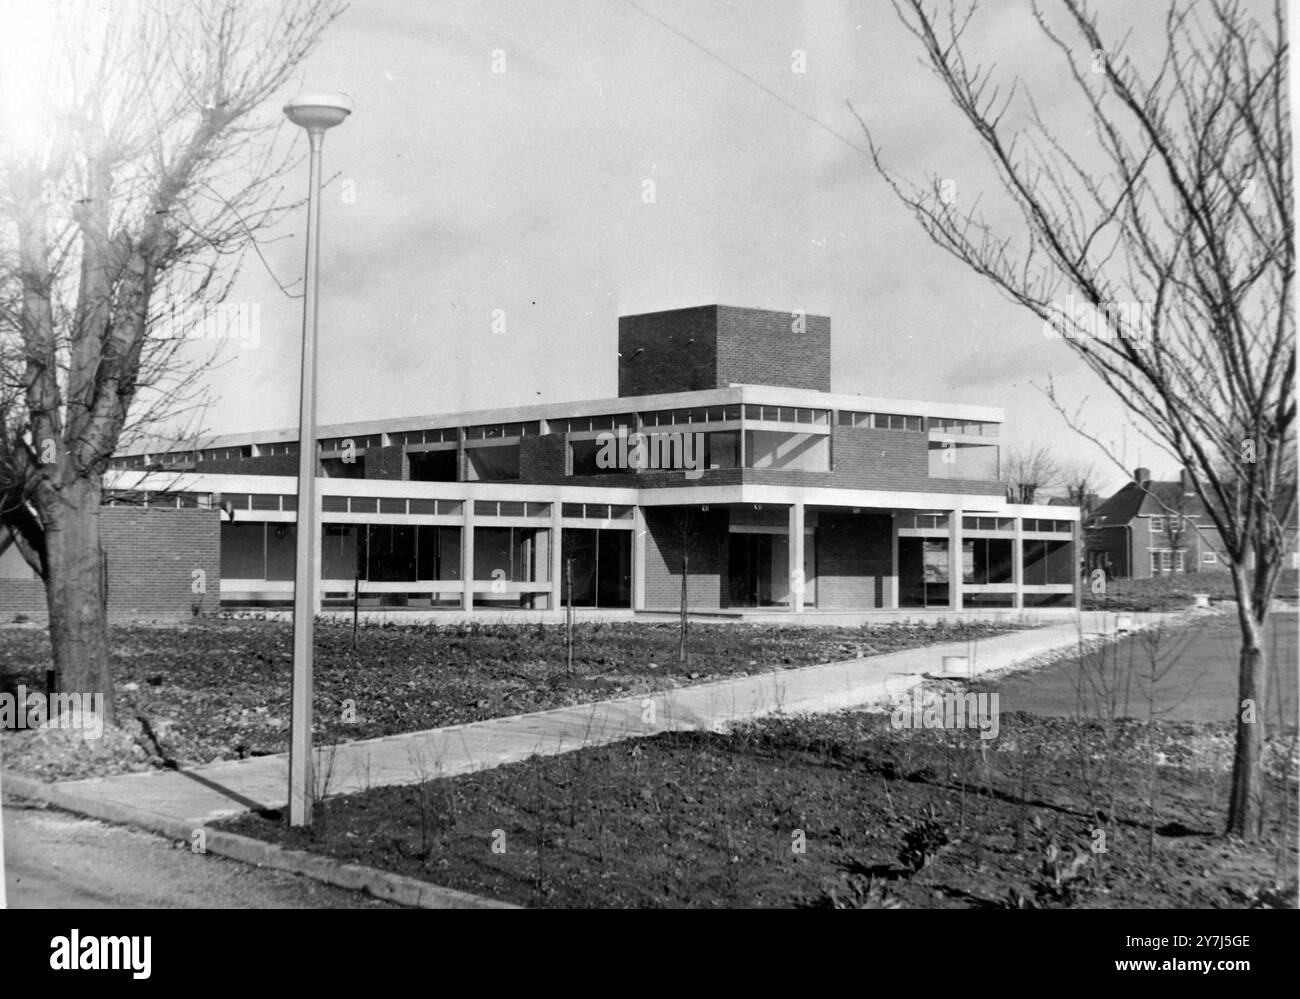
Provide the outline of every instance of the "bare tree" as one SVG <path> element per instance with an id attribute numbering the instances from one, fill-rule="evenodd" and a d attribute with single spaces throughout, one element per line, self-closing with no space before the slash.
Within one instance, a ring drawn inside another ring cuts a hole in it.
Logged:
<path id="1" fill-rule="evenodd" d="M 34 31 L 28 65 L 0 67 L 0 107 L 24 109 L 5 120 L 0 153 L 0 520 L 45 584 L 58 689 L 103 692 L 110 720 L 113 704 L 100 565 L 99 511 L 104 471 L 124 434 L 176 413 L 197 372 L 181 347 L 175 317 L 222 300 L 245 252 L 289 208 L 273 185 L 295 162 L 285 143 L 276 141 L 281 118 L 272 102 L 342 8 L 339 0 L 285 0 L 281 3 L 145 0 L 125 6 L 74 2 L 31 5 L 15 27 Z"/>
<path id="2" fill-rule="evenodd" d="M 691 507 L 681 507 L 674 512 L 672 523 L 672 531 L 681 553 L 681 585 L 679 615 L 678 662 L 685 663 L 688 657 L 688 642 L 689 574 L 691 561 L 699 553 L 701 545 L 697 512 Z"/>
<path id="3" fill-rule="evenodd" d="M 1066 500 L 1073 505 L 1078 506 L 1085 521 L 1091 513 L 1100 489 L 1101 477 L 1095 463 L 1090 461 L 1077 460 L 1061 466 L 1057 482 L 1064 488 Z"/>
<path id="4" fill-rule="evenodd" d="M 1187 544 L 1199 533 L 1194 519 L 1197 515 L 1194 492 L 1190 492 L 1190 484 L 1185 477 L 1180 477 L 1177 494 L 1161 501 L 1161 506 L 1166 512 L 1164 520 L 1166 537 L 1170 552 L 1172 572 L 1193 572 L 1196 565 L 1188 560 L 1195 557 L 1196 551 L 1188 551 Z M 1180 569 L 1180 551 L 1182 564 Z"/>
<path id="5" fill-rule="evenodd" d="M 1008 502 L 1030 504 L 1035 502 L 1040 492 L 1053 488 L 1059 482 L 1060 470 L 1058 463 L 1047 449 L 1041 445 L 1006 449 L 1001 458 L 1002 481 L 1006 489 Z"/>
<path id="6" fill-rule="evenodd" d="M 1259 19 L 1236 0 L 1169 4 L 1164 23 L 1164 42 L 1148 60 L 1128 55 L 1126 42 L 1107 39 L 1085 0 L 1061 0 L 1057 17 L 1035 4 L 1032 12 L 1048 46 L 1055 47 L 1082 114 L 1058 134 L 1019 81 L 1003 89 L 991 66 L 973 61 L 966 33 L 978 4 L 939 17 L 920 0 L 895 0 L 895 11 L 923 48 L 927 61 L 984 148 L 1020 223 L 1002 233 L 978 207 L 963 207 L 937 176 L 921 186 L 905 182 L 885 166 L 881 149 L 864 121 L 875 165 L 934 242 L 1044 321 L 1043 334 L 1063 341 L 1128 408 L 1137 430 L 1189 473 L 1195 491 L 1218 531 L 1231 570 L 1242 637 L 1238 673 L 1239 708 L 1227 832 L 1252 839 L 1262 818 L 1266 662 L 1262 634 L 1296 510 L 1296 480 L 1286 455 L 1295 447 L 1295 330 L 1292 298 L 1295 267 L 1287 33 L 1281 0 Z"/>

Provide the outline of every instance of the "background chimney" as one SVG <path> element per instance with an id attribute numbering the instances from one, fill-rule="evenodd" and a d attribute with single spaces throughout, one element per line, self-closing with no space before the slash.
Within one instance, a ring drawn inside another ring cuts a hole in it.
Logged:
<path id="1" fill-rule="evenodd" d="M 1134 482 L 1143 488 L 1151 482 L 1151 473 L 1149 468 L 1139 467 L 1134 470 L 1133 475 Z"/>
<path id="2" fill-rule="evenodd" d="M 1180 470 L 1180 480 L 1183 496 L 1189 496 L 1196 495 L 1191 474 L 1188 469 L 1184 468 Z"/>

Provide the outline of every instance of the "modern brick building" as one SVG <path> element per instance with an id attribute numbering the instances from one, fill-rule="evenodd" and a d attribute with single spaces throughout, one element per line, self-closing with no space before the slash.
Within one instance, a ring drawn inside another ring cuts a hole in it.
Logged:
<path id="1" fill-rule="evenodd" d="M 828 317 L 708 305 L 620 319 L 617 397 L 322 427 L 318 440 L 320 521 L 317 606 L 350 606 L 355 591 L 363 607 L 474 611 L 516 609 L 559 612 L 570 591 L 575 606 L 656 611 L 679 609 L 686 575 L 687 604 L 695 612 L 779 607 L 792 613 L 927 608 L 1076 607 L 1079 599 L 1077 508 L 1008 504 L 998 478 L 1000 408 L 830 393 L 830 321 Z M 294 431 L 220 436 L 200 448 L 115 457 L 109 509 L 184 516 L 186 528 L 144 539 L 129 572 L 148 576 L 154 560 L 206 567 L 211 536 L 219 531 L 219 579 L 206 584 L 225 605 L 292 601 L 298 443 Z M 118 580 L 109 554 L 113 593 L 137 585 Z"/>

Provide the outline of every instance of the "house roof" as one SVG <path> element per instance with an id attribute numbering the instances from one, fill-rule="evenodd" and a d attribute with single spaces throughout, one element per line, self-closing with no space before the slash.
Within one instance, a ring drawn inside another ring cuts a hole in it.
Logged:
<path id="1" fill-rule="evenodd" d="M 1162 515 L 1181 508 L 1186 515 L 1198 515 L 1204 512 L 1199 498 L 1193 494 L 1184 496 L 1183 487 L 1181 481 L 1148 481 L 1143 488 L 1131 481 L 1100 505 L 1089 519 L 1089 527 L 1109 527 L 1126 525 L 1139 515 Z"/>

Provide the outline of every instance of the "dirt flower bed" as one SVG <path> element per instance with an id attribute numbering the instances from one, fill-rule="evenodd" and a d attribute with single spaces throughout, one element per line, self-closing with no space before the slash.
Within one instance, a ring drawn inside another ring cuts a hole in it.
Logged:
<path id="1" fill-rule="evenodd" d="M 733 625 L 691 625 L 688 662 L 678 663 L 676 625 L 590 623 L 575 627 L 573 672 L 568 673 L 563 627 L 538 625 L 380 626 L 360 628 L 354 650 L 350 625 L 321 622 L 317 626 L 314 664 L 316 737 L 321 743 L 365 739 L 662 690 L 698 682 L 892 652 L 931 644 L 986 639 L 1018 628 L 1009 622 L 894 623 L 854 628 L 818 628 Z M 14 731 L 0 732 L 0 750 L 7 768 L 47 779 L 95 776 L 173 765 L 186 766 L 288 751 L 292 631 L 288 622 L 243 619 L 194 622 L 179 626 L 123 626 L 109 632 L 120 725 L 98 746 L 53 733 Z M 44 690 L 46 669 L 51 665 L 47 635 L 42 629 L 0 629 L 0 691 Z"/>
<path id="2" fill-rule="evenodd" d="M 1221 838 L 1232 740 L 1228 729 L 1180 724 L 1157 727 L 1152 741 L 1142 724 L 1122 722 L 1113 727 L 1026 715 L 1003 716 L 998 739 L 983 742 L 974 731 L 894 730 L 887 714 L 857 712 L 825 717 L 763 720 L 724 735 L 677 733 L 545 758 L 411 787 L 383 788 L 323 802 L 311 831 L 291 830 L 276 817 L 247 816 L 228 824 L 243 833 L 481 894 L 536 907 L 1137 908 L 1295 906 L 1295 814 L 1279 814 L 1280 802 L 1296 798 L 1294 742 L 1270 745 L 1269 803 L 1264 842 L 1248 846 Z"/>

